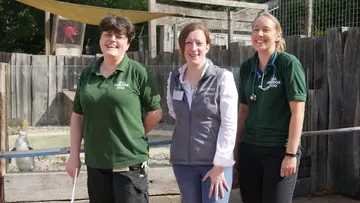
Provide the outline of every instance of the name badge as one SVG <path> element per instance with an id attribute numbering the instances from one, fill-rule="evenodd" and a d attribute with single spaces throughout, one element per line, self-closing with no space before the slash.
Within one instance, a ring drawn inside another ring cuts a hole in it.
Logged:
<path id="1" fill-rule="evenodd" d="M 175 90 L 173 91 L 173 95 L 172 99 L 181 101 L 183 98 L 184 92 L 179 90 Z"/>

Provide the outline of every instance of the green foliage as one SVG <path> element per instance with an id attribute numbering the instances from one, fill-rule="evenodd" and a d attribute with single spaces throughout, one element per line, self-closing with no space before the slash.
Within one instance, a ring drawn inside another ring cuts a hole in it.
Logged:
<path id="1" fill-rule="evenodd" d="M 103 7 L 113 7 L 114 3 L 115 0 L 58 0 L 60 1 L 72 3 L 86 5 L 96 6 Z"/>
<path id="2" fill-rule="evenodd" d="M 124 9 L 129 10 L 134 10 L 147 11 L 148 9 L 148 5 L 147 0 L 114 0 L 114 8 Z"/>
<path id="3" fill-rule="evenodd" d="M 40 24 L 37 18 L 41 13 L 36 10 L 26 6 L 18 2 L 11 0 L 2 0 L 0 3 L 0 28 L 1 26 L 0 35 L 0 51 L 9 52 L 15 52 L 38 53 L 43 51 L 44 40 L 38 41 L 41 36 L 38 31 L 43 30 L 39 26 Z"/>
<path id="4" fill-rule="evenodd" d="M 44 11 L 40 10 L 12 0 L 0 0 L 0 27 L 2 28 L 0 31 L 0 51 L 11 52 L 22 52 L 34 54 L 39 54 L 44 53 L 45 40 L 44 31 Z M 147 11 L 148 7 L 147 0 L 59 0 L 66 2 L 103 7 L 124 9 L 131 10 L 140 10 Z M 97 26 L 87 25 L 85 34 L 84 51 L 88 41 L 90 46 L 94 52 L 100 52 L 98 44 L 99 40 L 99 30 Z M 223 11 L 227 10 L 227 7 L 222 6 L 198 4 L 182 2 L 178 2 L 174 0 L 157 0 L 157 2 L 167 4 L 207 10 L 214 10 Z M 135 26 L 137 35 L 131 45 L 130 50 L 138 50 L 139 38 L 142 38 L 146 48 L 147 42 L 146 35 L 138 36 L 144 27 L 143 33 L 147 33 L 147 23 L 142 23 Z"/>
<path id="5" fill-rule="evenodd" d="M 175 0 L 157 0 L 158 3 L 161 3 L 171 5 L 185 7 L 198 9 L 211 10 L 217 10 L 219 11 L 224 10 L 227 8 L 225 7 L 213 5 L 209 5 L 196 3 L 182 2 L 178 2 Z"/>
<path id="6" fill-rule="evenodd" d="M 39 54 L 44 53 L 45 40 L 44 31 L 44 11 L 34 8 L 13 0 L 0 0 L 0 51 L 11 52 L 22 52 L 34 54 Z M 360 3 L 356 0 L 314 0 L 314 17 L 313 22 L 314 36 L 325 35 L 325 29 L 329 27 L 350 26 L 360 26 Z M 305 20 L 306 9 L 305 0 L 281 0 L 280 8 L 273 12 L 273 13 L 280 21 L 284 29 L 284 35 L 296 35 L 304 33 L 305 29 Z M 116 8 L 130 10 L 138 10 L 147 11 L 148 7 L 147 0 L 59 0 L 72 3 L 112 8 Z M 224 6 L 211 5 L 183 2 L 178 2 L 175 0 L 157 0 L 158 3 L 173 5 L 206 10 L 226 11 L 228 8 Z M 97 26 L 87 25 L 85 34 L 84 51 L 89 39 L 89 45 L 93 48 L 94 52 L 99 52 L 99 30 Z M 130 50 L 137 50 L 139 46 L 139 38 L 142 38 L 145 46 L 147 46 L 147 35 L 138 36 L 143 28 L 143 33 L 147 33 L 147 23 L 142 23 L 135 26 L 137 35 L 131 45 Z M 237 0 L 255 3 L 265 3 L 269 0 Z M 238 11 L 243 8 L 231 8 Z"/>
<path id="7" fill-rule="evenodd" d="M 226 6 L 211 5 L 195 3 L 183 2 L 178 2 L 175 0 L 157 0 L 158 3 L 161 3 L 166 4 L 179 6 L 191 8 L 207 10 L 223 11 L 227 11 L 228 7 Z M 256 3 L 264 3 L 268 1 L 266 0 L 236 0 L 238 1 Z M 243 8 L 230 8 L 233 10 L 240 10 Z"/>
<path id="8" fill-rule="evenodd" d="M 255 3 L 266 3 L 270 1 L 268 0 L 240 0 L 244 2 Z"/>

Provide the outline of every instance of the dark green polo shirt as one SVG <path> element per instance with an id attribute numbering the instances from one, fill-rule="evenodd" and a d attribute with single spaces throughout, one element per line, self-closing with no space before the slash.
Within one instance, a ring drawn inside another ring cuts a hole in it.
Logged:
<path id="1" fill-rule="evenodd" d="M 100 66 L 104 59 L 100 58 L 95 64 L 89 66 L 82 71 L 77 88 L 73 106 L 73 112 L 84 116 L 83 125 L 83 134 L 86 165 L 95 168 L 120 168 L 129 166 L 143 162 L 148 159 L 148 145 L 144 131 L 142 112 L 147 112 L 161 108 L 160 101 L 160 95 L 156 89 L 150 71 L 137 62 L 132 60 L 125 56 L 112 75 L 106 78 L 101 75 L 99 70 Z"/>
<path id="2" fill-rule="evenodd" d="M 289 105 L 289 102 L 295 100 L 306 101 L 307 92 L 305 74 L 303 69 L 296 57 L 290 54 L 282 52 L 274 52 L 270 59 L 268 64 L 265 68 L 263 73 L 259 69 L 259 74 L 256 74 L 257 66 L 257 54 L 242 63 L 240 71 L 239 102 L 243 104 L 247 104 L 249 109 L 249 114 L 245 122 L 244 142 L 259 146 L 286 146 L 287 143 L 291 113 Z M 254 92 L 256 96 L 256 101 L 250 99 L 252 92 L 253 85 L 255 85 Z M 269 65 L 277 53 L 274 63 L 276 67 L 275 74 L 273 67 Z M 254 79 L 255 73 L 255 84 L 253 84 Z"/>

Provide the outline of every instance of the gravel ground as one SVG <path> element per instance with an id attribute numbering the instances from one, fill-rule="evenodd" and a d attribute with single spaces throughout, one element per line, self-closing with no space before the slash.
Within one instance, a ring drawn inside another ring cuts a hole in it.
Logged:
<path id="1" fill-rule="evenodd" d="M 27 130 L 25 131 L 28 133 L 36 133 L 53 132 L 68 132 L 70 131 L 70 127 L 68 126 L 43 126 L 39 127 L 29 126 Z"/>
<path id="2" fill-rule="evenodd" d="M 35 167 L 34 171 L 39 172 L 44 172 L 65 171 L 65 167 L 67 159 L 68 159 L 68 155 L 57 155 L 57 156 L 35 157 Z M 162 147 L 156 147 L 150 149 L 150 154 L 148 163 L 150 168 L 151 167 L 170 166 L 169 157 L 169 146 L 166 146 Z M 7 170 L 9 173 L 14 172 L 19 172 L 18 168 L 16 166 L 15 159 L 12 159 L 12 161 Z M 82 153 L 81 156 L 82 169 L 86 168 L 84 164 L 84 157 Z"/>
<path id="3" fill-rule="evenodd" d="M 33 126 L 29 126 L 27 132 L 30 133 L 50 132 L 66 132 L 70 131 L 70 126 L 39 126 L 35 127 Z M 166 131 L 174 129 L 172 125 L 164 124 L 159 124 L 154 127 L 154 130 L 166 130 Z"/>
<path id="4" fill-rule="evenodd" d="M 35 167 L 34 171 L 65 171 L 65 165 L 69 155 L 58 155 L 56 156 L 35 157 Z M 170 166 L 169 159 L 169 146 L 157 147 L 150 148 L 150 154 L 148 163 L 150 167 L 166 166 Z M 47 126 L 37 127 L 29 126 L 27 130 L 27 134 L 40 133 L 55 133 L 69 132 L 71 127 L 67 126 Z M 8 167 L 8 172 L 19 172 L 18 167 L 17 169 L 14 158 L 11 163 Z M 170 130 L 173 128 L 170 126 L 162 125 L 158 125 L 154 130 Z M 86 168 L 84 164 L 84 157 L 81 153 L 82 170 Z"/>

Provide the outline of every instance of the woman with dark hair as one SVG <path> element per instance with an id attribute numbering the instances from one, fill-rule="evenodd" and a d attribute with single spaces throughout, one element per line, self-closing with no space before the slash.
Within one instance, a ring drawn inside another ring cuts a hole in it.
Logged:
<path id="1" fill-rule="evenodd" d="M 160 104 L 160 96 L 157 91 L 150 72 L 141 64 L 128 58 L 126 53 L 135 34 L 134 27 L 128 19 L 116 16 L 104 18 L 100 23 L 100 47 L 104 55 L 93 64 L 84 69 L 80 75 L 72 110 L 70 130 L 71 138 L 70 156 L 66 166 L 67 173 L 73 178 L 78 175 L 75 171 L 80 168 L 80 149 L 81 139 L 84 138 L 85 163 L 87 167 L 89 201 L 96 203 L 148 203 L 148 191 L 147 174 L 145 169 L 148 158 L 148 146 L 146 135 L 162 118 L 162 112 Z M 146 113 L 143 118 L 143 109 Z"/>

